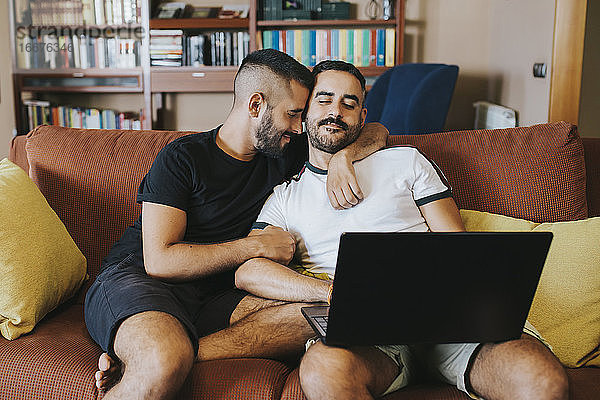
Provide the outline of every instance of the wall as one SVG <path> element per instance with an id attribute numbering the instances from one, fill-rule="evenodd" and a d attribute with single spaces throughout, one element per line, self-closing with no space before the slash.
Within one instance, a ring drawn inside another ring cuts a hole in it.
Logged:
<path id="1" fill-rule="evenodd" d="M 579 121 L 578 127 L 581 136 L 594 137 L 600 137 L 600 79 L 599 75 L 600 67 L 600 3 L 596 0 L 589 0 L 587 6 L 587 13 L 586 28 L 584 48 L 583 71 L 580 108 Z"/>
<path id="2" fill-rule="evenodd" d="M 445 130 L 472 129 L 474 121 L 474 111 L 472 103 L 476 101 L 489 98 L 491 80 L 488 73 L 489 63 L 489 17 L 490 1 L 474 0 L 406 0 L 406 19 L 405 62 L 445 63 L 458 65 L 460 69 L 453 98 L 448 114 Z"/>
<path id="3" fill-rule="evenodd" d="M 12 79 L 11 74 L 12 70 L 10 54 L 9 23 L 9 19 L 8 0 L 0 0 L 0 100 L 0 160 L 8 156 L 10 145 L 10 141 L 13 135 L 12 133 L 15 126 L 14 121 L 13 102 Z"/>
<path id="4" fill-rule="evenodd" d="M 525 126 L 547 122 L 550 97 L 550 70 L 552 59 L 555 7 L 554 1 L 542 0 L 492 0 L 490 10 L 489 73 L 491 77 L 496 76 L 500 79 L 498 91 L 494 96 L 500 104 L 517 110 L 519 126 Z M 532 68 L 535 62 L 546 63 L 548 68 L 546 78 L 533 78 Z"/>
<path id="5" fill-rule="evenodd" d="M 473 127 L 474 113 L 472 103 L 478 100 L 486 100 L 516 109 L 519 113 L 519 124 L 524 126 L 547 121 L 549 98 L 550 73 L 545 79 L 532 77 L 532 67 L 534 62 L 545 62 L 549 68 L 552 60 L 552 40 L 554 25 L 554 2 L 546 0 L 455 0 L 407 0 L 407 25 L 406 62 L 437 62 L 457 65 L 461 68 L 445 129 L 469 129 Z"/>

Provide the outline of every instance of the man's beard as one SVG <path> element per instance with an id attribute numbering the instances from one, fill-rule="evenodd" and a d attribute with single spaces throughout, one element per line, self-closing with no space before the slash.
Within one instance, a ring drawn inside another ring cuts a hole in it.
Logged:
<path id="1" fill-rule="evenodd" d="M 266 113 L 256 131 L 255 136 L 257 141 L 256 148 L 258 151 L 271 158 L 279 158 L 282 156 L 287 145 L 282 147 L 281 143 L 281 139 L 285 131 L 278 131 L 274 126 L 271 109 L 267 109 Z"/>
<path id="2" fill-rule="evenodd" d="M 308 136 L 312 146 L 319 150 L 332 154 L 336 153 L 355 141 L 359 135 L 361 128 L 359 124 L 350 126 L 338 118 L 329 117 L 319 121 L 313 120 L 307 121 Z M 333 122 L 345 130 L 345 136 L 342 138 L 335 141 L 333 134 L 320 134 L 318 129 L 322 126 Z"/>

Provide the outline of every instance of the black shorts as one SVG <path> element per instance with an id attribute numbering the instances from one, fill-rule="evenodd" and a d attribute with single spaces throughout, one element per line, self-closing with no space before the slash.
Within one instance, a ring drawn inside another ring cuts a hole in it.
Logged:
<path id="1" fill-rule="evenodd" d="M 117 329 L 126 318 L 139 313 L 149 311 L 158 311 L 167 313 L 177 318 L 187 330 L 194 349 L 194 357 L 197 353 L 199 338 L 228 327 L 232 312 L 248 293 L 235 288 L 207 292 L 205 279 L 181 283 L 168 283 L 151 277 L 145 272 L 142 256 L 133 252 L 120 262 L 104 267 L 86 294 L 85 305 L 85 323 L 91 336 L 113 359 L 117 359 L 113 345 Z"/>

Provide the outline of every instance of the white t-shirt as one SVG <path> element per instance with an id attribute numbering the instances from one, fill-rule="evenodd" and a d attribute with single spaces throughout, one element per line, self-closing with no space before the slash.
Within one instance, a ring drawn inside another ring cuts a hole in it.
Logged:
<path id="1" fill-rule="evenodd" d="M 332 279 L 335 272 L 340 235 L 344 232 L 419 232 L 428 231 L 428 227 L 418 207 L 433 201 L 451 196 L 451 190 L 441 172 L 415 148 L 406 145 L 381 150 L 354 164 L 357 178 L 364 195 L 364 200 L 352 209 L 336 210 L 331 206 L 326 191 L 327 171 L 319 169 L 307 162 L 305 166 L 293 180 L 277 186 L 262 208 L 254 227 L 261 228 L 267 225 L 277 226 L 293 234 L 297 244 L 295 257 L 310 273 L 327 273 Z"/>

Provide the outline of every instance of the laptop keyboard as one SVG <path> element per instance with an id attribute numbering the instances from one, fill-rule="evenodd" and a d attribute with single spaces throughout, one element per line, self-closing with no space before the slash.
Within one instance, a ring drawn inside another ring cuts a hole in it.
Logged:
<path id="1" fill-rule="evenodd" d="M 327 329 L 328 316 L 322 316 L 320 317 L 314 317 L 314 320 L 326 333 Z"/>

